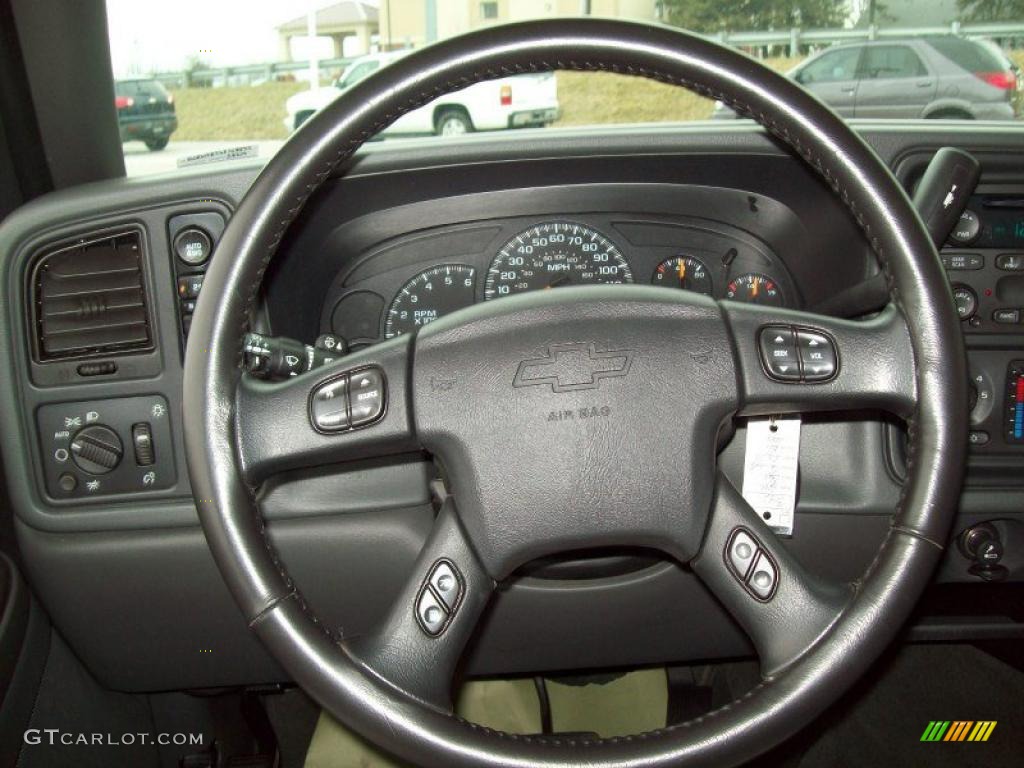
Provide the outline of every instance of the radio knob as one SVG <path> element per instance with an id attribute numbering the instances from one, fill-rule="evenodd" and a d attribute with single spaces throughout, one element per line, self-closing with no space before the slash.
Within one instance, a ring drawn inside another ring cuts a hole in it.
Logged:
<path id="1" fill-rule="evenodd" d="M 962 285 L 953 285 L 953 296 L 958 316 L 962 320 L 967 320 L 974 316 L 978 307 L 978 298 L 976 293 L 969 287 Z"/>
<path id="2" fill-rule="evenodd" d="M 966 245 L 972 242 L 978 237 L 981 227 L 981 222 L 978 214 L 969 209 L 965 209 L 962 213 L 952 232 L 949 237 L 952 242 L 962 245 Z"/>
<path id="3" fill-rule="evenodd" d="M 120 464 L 123 456 L 123 446 L 120 438 L 115 431 L 103 425 L 95 424 L 85 427 L 75 434 L 69 446 L 72 459 L 81 470 L 92 475 L 102 475 L 110 472 Z"/>

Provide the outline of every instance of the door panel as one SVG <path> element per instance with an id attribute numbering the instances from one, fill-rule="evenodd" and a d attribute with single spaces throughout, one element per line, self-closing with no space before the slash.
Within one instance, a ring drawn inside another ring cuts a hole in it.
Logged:
<path id="1" fill-rule="evenodd" d="M 920 117 L 925 106 L 933 100 L 937 87 L 937 77 L 927 69 L 919 55 L 909 45 L 889 44 L 867 46 L 861 60 L 860 69 L 860 79 L 856 101 L 855 116 L 861 118 L 894 118 L 903 119 Z"/>
<path id="2" fill-rule="evenodd" d="M 854 113 L 858 89 L 857 75 L 858 65 L 862 50 L 862 46 L 847 46 L 824 54 L 810 62 L 796 73 L 796 78 L 802 85 L 828 104 L 843 117 L 852 117 Z"/>
<path id="3" fill-rule="evenodd" d="M 35 706 L 50 646 L 50 623 L 39 603 L 33 599 L 25 582 L 13 562 L 0 551 L 0 766 L 15 766 L 23 744 L 23 735 Z M 7 511 L 0 506 L 0 515 Z"/>

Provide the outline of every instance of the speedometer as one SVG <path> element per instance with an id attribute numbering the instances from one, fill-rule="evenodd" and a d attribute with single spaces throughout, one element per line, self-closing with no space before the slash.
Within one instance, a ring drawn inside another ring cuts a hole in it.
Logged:
<path id="1" fill-rule="evenodd" d="M 616 246 L 604 236 L 589 227 L 569 222 L 549 222 L 534 226 L 518 234 L 505 244 L 493 261 L 487 273 L 484 296 L 488 299 L 534 290 L 584 284 L 617 284 L 634 282 L 630 267 Z"/>

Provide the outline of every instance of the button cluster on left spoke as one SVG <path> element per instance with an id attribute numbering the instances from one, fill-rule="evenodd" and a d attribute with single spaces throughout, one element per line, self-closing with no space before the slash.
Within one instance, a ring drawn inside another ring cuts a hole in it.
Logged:
<path id="1" fill-rule="evenodd" d="M 310 400 L 310 418 L 314 428 L 323 433 L 334 433 L 371 424 L 383 415 L 386 402 L 386 385 L 384 375 L 380 369 L 373 367 L 344 373 L 320 384 L 313 390 Z"/>

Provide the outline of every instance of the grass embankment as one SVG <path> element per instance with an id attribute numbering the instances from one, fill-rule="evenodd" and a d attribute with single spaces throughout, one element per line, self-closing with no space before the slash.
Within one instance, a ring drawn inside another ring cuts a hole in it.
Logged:
<path id="1" fill-rule="evenodd" d="M 294 94 L 308 87 L 304 82 L 271 82 L 249 87 L 192 88 L 172 90 L 180 126 L 172 138 L 176 141 L 200 141 L 285 139 L 288 134 L 283 123 L 285 116 L 285 101 Z"/>
<path id="2" fill-rule="evenodd" d="M 703 120 L 711 116 L 714 102 L 681 88 L 642 78 L 605 73 L 561 72 L 557 74 L 559 99 L 563 116 L 555 125 L 582 125 L 604 123 L 630 123 Z M 776 70 L 784 71 L 795 65 L 800 59 L 776 58 L 763 61 Z"/>

